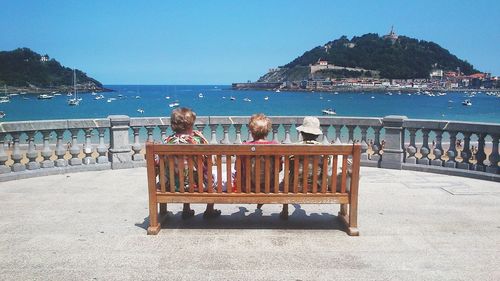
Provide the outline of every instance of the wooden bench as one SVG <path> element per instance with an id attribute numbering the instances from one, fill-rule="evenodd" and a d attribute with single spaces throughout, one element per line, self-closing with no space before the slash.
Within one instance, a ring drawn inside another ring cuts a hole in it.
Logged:
<path id="1" fill-rule="evenodd" d="M 360 144 L 348 145 L 174 145 L 146 143 L 147 172 L 149 195 L 149 221 L 148 234 L 157 234 L 160 230 L 159 215 L 166 214 L 167 203 L 262 204 L 289 204 L 293 203 L 310 204 L 340 204 L 339 217 L 347 227 L 347 234 L 358 236 L 357 213 L 360 158 Z M 264 183 L 250 188 L 250 177 L 246 176 L 242 183 L 242 169 L 247 172 L 243 174 L 255 176 L 254 183 Z M 209 176 L 204 178 L 203 173 L 195 173 L 202 170 L 204 165 L 208 168 L 208 174 L 212 173 L 215 177 Z M 177 176 L 177 183 L 187 182 L 185 188 L 179 188 L 175 182 Z M 183 173 L 175 173 L 173 167 L 179 170 L 188 170 L 185 177 Z M 352 159 L 351 172 L 347 167 L 348 158 Z M 252 157 L 257 157 L 263 161 L 253 161 L 254 165 L 250 165 Z M 338 169 L 337 161 L 341 157 L 342 169 Z M 232 169 L 236 169 L 235 179 L 232 178 Z M 278 175 L 281 170 L 281 177 L 275 176 L 271 177 L 271 173 Z M 206 185 L 214 188 L 197 188 Z M 284 205 L 284 211 L 288 214 L 287 205 Z M 323 172 L 328 170 L 330 164 L 330 174 Z M 255 171 L 264 171 L 251 173 L 251 168 Z M 303 183 L 298 182 L 302 178 Z"/>

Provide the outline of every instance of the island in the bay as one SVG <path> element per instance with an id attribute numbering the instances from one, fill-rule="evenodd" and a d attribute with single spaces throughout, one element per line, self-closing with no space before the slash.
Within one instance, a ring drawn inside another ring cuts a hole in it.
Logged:
<path id="1" fill-rule="evenodd" d="M 371 33 L 349 39 L 345 36 L 309 50 L 286 65 L 271 69 L 255 82 L 237 83 L 232 84 L 232 89 L 302 90 L 333 91 L 406 90 L 411 91 L 444 90 L 485 89 L 500 89 L 500 83 L 497 77 L 492 77 L 490 73 L 484 73 L 477 70 L 469 62 L 460 59 L 436 43 L 397 35 L 392 27 L 390 32 L 383 36 Z"/>
<path id="2" fill-rule="evenodd" d="M 61 92 L 69 92 L 73 90 L 73 69 L 63 66 L 56 60 L 46 55 L 42 55 L 35 52 L 28 48 L 19 48 L 11 51 L 0 51 L 0 88 L 12 92 L 42 93 Z M 109 91 L 97 80 L 87 76 L 82 70 L 75 69 L 76 77 L 76 87 L 79 92 L 98 92 Z"/>

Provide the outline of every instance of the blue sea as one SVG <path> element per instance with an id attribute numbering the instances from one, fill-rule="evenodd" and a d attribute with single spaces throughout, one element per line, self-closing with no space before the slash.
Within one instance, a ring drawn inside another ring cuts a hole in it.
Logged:
<path id="1" fill-rule="evenodd" d="M 66 92 L 49 100 L 40 100 L 33 94 L 11 96 L 11 103 L 0 103 L 0 110 L 7 114 L 1 121 L 39 120 L 87 118 L 101 118 L 116 114 L 121 114 L 133 117 L 160 116 L 169 116 L 171 111 L 169 104 L 177 100 L 181 106 L 189 107 L 196 111 L 199 116 L 248 116 L 255 113 L 262 112 L 271 116 L 311 115 L 322 115 L 321 110 L 329 108 L 334 109 L 338 116 L 382 117 L 389 115 L 405 115 L 410 118 L 500 123 L 500 98 L 486 95 L 484 91 L 471 98 L 460 92 L 449 92 L 444 96 L 430 96 L 392 92 L 391 96 L 383 92 L 352 92 L 346 93 L 306 92 L 242 91 L 233 90 L 227 85 L 190 86 L 186 85 L 105 85 L 115 92 L 102 93 L 103 99 L 98 100 L 90 93 L 78 93 L 82 100 L 79 106 L 68 106 Z M 463 106 L 461 102 L 470 98 L 473 106 Z M 116 99 L 108 102 L 109 97 Z"/>

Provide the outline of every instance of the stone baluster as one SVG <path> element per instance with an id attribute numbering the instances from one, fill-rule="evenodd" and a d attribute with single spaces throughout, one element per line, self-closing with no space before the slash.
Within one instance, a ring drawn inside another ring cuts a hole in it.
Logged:
<path id="1" fill-rule="evenodd" d="M 443 153 L 442 142 L 442 137 L 443 131 L 441 130 L 436 130 L 435 146 L 433 150 L 433 153 L 435 157 L 436 158 L 431 161 L 431 165 L 436 166 L 442 166 L 444 165 L 444 161 L 441 158 Z"/>
<path id="2" fill-rule="evenodd" d="M 77 136 L 78 138 L 78 133 L 81 129 L 72 129 L 70 130 L 72 139 L 71 144 L 70 153 L 72 157 L 69 162 L 70 165 L 75 166 L 82 165 L 82 159 L 78 158 L 81 151 L 79 146 L 78 143 Z"/>
<path id="3" fill-rule="evenodd" d="M 461 163 L 457 163 L 457 168 L 462 169 L 466 169 L 467 171 L 470 167 L 470 163 L 469 163 L 471 156 L 470 145 L 470 141 L 471 133 L 469 132 L 465 132 L 463 133 L 464 137 L 464 140 L 463 149 L 461 153 L 462 161 Z"/>
<path id="4" fill-rule="evenodd" d="M 58 167 L 64 167 L 68 165 L 68 163 L 66 159 L 64 159 L 64 157 L 66 153 L 69 148 L 65 147 L 63 143 L 63 138 L 65 130 L 56 130 L 57 139 L 56 146 L 55 154 L 59 157 L 55 160 L 55 166 Z"/>
<path id="5" fill-rule="evenodd" d="M 209 127 L 210 125 L 211 135 L 210 144 L 218 144 L 216 131 L 217 131 L 218 124 L 210 124 Z"/>
<path id="6" fill-rule="evenodd" d="M 416 133 L 417 129 L 411 128 L 409 128 L 410 140 L 410 142 L 407 148 L 406 147 L 407 156 L 405 161 L 406 163 L 415 164 L 417 163 L 417 160 L 415 156 L 416 150 Z"/>
<path id="7" fill-rule="evenodd" d="M 279 128 L 280 124 L 272 124 L 272 140 L 278 142 L 279 142 L 278 135 Z"/>
<path id="8" fill-rule="evenodd" d="M 234 144 L 242 144 L 241 133 L 242 124 L 234 124 L 236 134 L 236 138 Z"/>
<path id="9" fill-rule="evenodd" d="M 40 163 L 37 162 L 36 158 L 38 157 L 38 153 L 35 146 L 34 137 L 36 132 L 34 131 L 29 131 L 31 132 L 27 132 L 28 138 L 28 149 L 26 153 L 26 156 L 29 160 L 26 166 L 28 170 L 35 170 L 40 168 Z"/>
<path id="10" fill-rule="evenodd" d="M 487 168 L 486 166 L 486 172 L 491 173 L 499 173 L 500 171 L 500 167 L 499 169 L 498 163 L 500 159 L 499 150 L 499 135 L 493 135 L 492 138 L 492 152 L 489 156 L 489 160 L 490 164 Z"/>
<path id="11" fill-rule="evenodd" d="M 154 137 L 153 135 L 154 129 L 157 127 L 155 126 L 146 126 L 147 136 L 147 142 L 154 142 Z"/>
<path id="12" fill-rule="evenodd" d="M 354 141 L 354 130 L 356 126 L 350 125 L 345 126 L 347 127 L 348 131 L 348 144 L 352 144 Z"/>
<path id="13" fill-rule="evenodd" d="M 134 153 L 132 156 L 132 160 L 135 161 L 143 161 L 145 156 L 140 153 L 142 148 L 140 141 L 139 134 L 141 127 L 134 127 L 136 126 L 132 127 L 133 132 L 134 142 L 132 146 L 132 149 Z"/>
<path id="14" fill-rule="evenodd" d="M 372 146 L 372 149 L 373 153 L 370 158 L 370 160 L 378 162 L 379 160 L 380 162 L 380 132 L 382 128 L 380 127 L 374 127 L 374 142 Z"/>
<path id="15" fill-rule="evenodd" d="M 361 160 L 368 160 L 368 155 L 367 151 L 368 147 L 367 140 L 367 131 L 368 127 L 366 126 L 360 126 L 361 134 Z"/>
<path id="16" fill-rule="evenodd" d="M 99 164 L 103 164 L 108 163 L 108 159 L 106 155 L 107 148 L 104 142 L 104 138 L 105 130 L 107 128 L 98 128 L 99 140 L 99 144 L 97 148 L 97 151 L 99 155 L 97 159 L 97 163 Z"/>
<path id="17" fill-rule="evenodd" d="M 88 128 L 84 130 L 85 132 L 85 140 L 84 149 L 85 157 L 83 161 L 83 163 L 87 165 L 96 163 L 95 158 L 92 157 L 93 150 L 92 148 L 92 144 L 91 140 L 93 128 Z"/>
<path id="18" fill-rule="evenodd" d="M 285 138 L 283 142 L 283 144 L 288 144 L 292 143 L 291 138 L 290 129 L 291 131 L 292 124 L 283 124 L 283 125 L 285 132 Z"/>
<path id="19" fill-rule="evenodd" d="M 341 131 L 342 125 L 336 125 L 338 126 L 334 126 L 335 132 L 335 141 L 333 142 L 337 143 L 341 143 Z"/>
<path id="20" fill-rule="evenodd" d="M 205 124 L 196 124 L 195 126 L 199 132 L 201 132 L 204 136 L 204 133 L 203 133 L 206 126 Z"/>
<path id="21" fill-rule="evenodd" d="M 221 140 L 221 144 L 230 144 L 229 135 L 229 129 L 231 125 L 229 124 L 222 124 L 223 132 L 223 139 Z"/>
<path id="22" fill-rule="evenodd" d="M 14 172 L 18 172 L 26 170 L 26 166 L 20 163 L 23 157 L 21 153 L 20 148 L 20 133 L 14 133 L 12 134 L 13 140 L 13 148 L 11 157 L 14 162 L 12 166 L 12 171 Z"/>
<path id="23" fill-rule="evenodd" d="M 50 168 L 54 167 L 54 161 L 51 161 L 50 158 L 53 154 L 53 152 L 50 147 L 49 140 L 51 132 L 52 131 L 42 131 L 43 139 L 43 146 L 41 154 L 43 158 L 43 160 L 41 163 L 41 167 L 44 168 Z"/>
<path id="24" fill-rule="evenodd" d="M 417 160 L 417 163 L 423 165 L 429 165 L 430 163 L 428 156 L 430 152 L 428 140 L 429 140 L 429 134 L 430 130 L 428 129 L 422 129 L 423 139 L 423 143 L 420 149 L 421 157 L 421 158 Z"/>
<path id="25" fill-rule="evenodd" d="M 448 159 L 445 163 L 444 166 L 450 168 L 455 168 L 456 166 L 457 147 L 456 149 L 457 132 L 455 131 L 449 131 L 450 139 L 450 146 L 447 152 Z"/>
<path id="26" fill-rule="evenodd" d="M 160 143 L 164 143 L 162 142 L 167 138 L 167 134 L 166 134 L 168 127 L 167 125 L 159 125 L 160 132 L 160 136 L 161 138 Z"/>
<path id="27" fill-rule="evenodd" d="M 253 141 L 253 137 L 249 128 L 248 127 L 247 125 L 248 133 L 248 137 L 247 141 L 249 142 Z"/>
<path id="28" fill-rule="evenodd" d="M 323 133 L 322 138 L 322 144 L 328 144 L 330 143 L 328 137 L 328 132 L 330 125 L 320 125 L 322 133 Z"/>
<path id="29" fill-rule="evenodd" d="M 485 171 L 485 167 L 484 162 L 486 159 L 486 155 L 484 150 L 485 148 L 485 140 L 486 134 L 484 133 L 478 133 L 478 144 L 476 156 L 477 163 L 474 166 L 474 170 L 479 171 Z"/>
<path id="30" fill-rule="evenodd" d="M 4 148 L 6 134 L 2 133 L 0 133 L 0 174 L 8 173 L 12 171 L 11 170 L 6 164 L 6 163 L 8 160 L 9 159 L 7 154 L 5 151 L 5 146 Z"/>

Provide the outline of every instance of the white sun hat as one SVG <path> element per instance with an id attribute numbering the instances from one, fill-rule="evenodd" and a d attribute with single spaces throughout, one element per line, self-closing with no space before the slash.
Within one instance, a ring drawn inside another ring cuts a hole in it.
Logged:
<path id="1" fill-rule="evenodd" d="M 322 132 L 320 128 L 320 123 L 319 119 L 315 117 L 308 116 L 304 118 L 302 125 L 296 128 L 299 132 L 302 132 L 315 135 L 322 135 Z"/>

